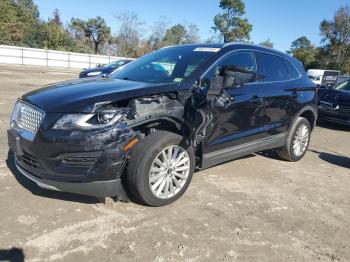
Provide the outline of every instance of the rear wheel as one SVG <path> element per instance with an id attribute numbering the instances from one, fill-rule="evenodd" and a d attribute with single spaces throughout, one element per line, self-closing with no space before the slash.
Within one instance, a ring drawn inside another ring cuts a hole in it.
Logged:
<path id="1" fill-rule="evenodd" d="M 303 158 L 306 153 L 309 146 L 310 141 L 311 129 L 310 123 L 303 117 L 299 117 L 295 122 L 292 127 L 288 135 L 286 143 L 284 147 L 277 150 L 278 155 L 282 158 L 289 161 L 297 161 Z"/>
<path id="2" fill-rule="evenodd" d="M 158 131 L 151 134 L 137 144 L 135 147 L 129 163 L 127 179 L 127 183 L 130 191 L 141 201 L 151 206 L 162 206 L 175 201 L 185 192 L 191 180 L 194 169 L 194 155 L 192 147 L 187 145 L 181 136 L 170 132 L 162 131 Z"/>

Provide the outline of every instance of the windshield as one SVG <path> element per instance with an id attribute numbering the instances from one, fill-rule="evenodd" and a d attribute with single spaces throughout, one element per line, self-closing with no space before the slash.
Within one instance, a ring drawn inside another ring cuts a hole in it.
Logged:
<path id="1" fill-rule="evenodd" d="M 122 60 L 117 60 L 119 61 L 114 61 L 108 64 L 104 65 L 104 67 L 112 68 L 116 68 L 126 63 L 128 61 Z"/>
<path id="2" fill-rule="evenodd" d="M 350 82 L 349 80 L 344 82 L 343 82 L 336 86 L 337 87 L 333 88 L 337 90 L 350 91 Z"/>
<path id="3" fill-rule="evenodd" d="M 310 80 L 319 81 L 321 77 L 320 76 L 308 75 L 308 76 Z"/>
<path id="4" fill-rule="evenodd" d="M 115 71 L 110 78 L 155 83 L 181 83 L 190 77 L 196 68 L 200 67 L 220 49 L 208 48 L 201 48 L 190 46 L 181 46 L 177 47 L 172 47 L 164 48 L 144 56 Z"/>

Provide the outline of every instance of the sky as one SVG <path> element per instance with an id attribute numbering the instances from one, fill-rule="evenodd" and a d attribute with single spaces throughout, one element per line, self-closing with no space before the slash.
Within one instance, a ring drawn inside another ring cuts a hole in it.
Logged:
<path id="1" fill-rule="evenodd" d="M 85 19 L 98 16 L 103 17 L 111 28 L 113 33 L 117 32 L 119 24 L 115 16 L 125 12 L 135 12 L 139 17 L 139 19 L 145 23 L 145 29 L 148 30 L 157 21 L 162 17 L 167 17 L 170 26 L 177 23 L 196 24 L 199 28 L 199 34 L 203 42 L 209 38 L 213 33 L 210 28 L 213 26 L 213 17 L 220 11 L 219 4 L 219 0 L 98 0 L 61 0 L 57 1 L 39 0 L 34 0 L 39 9 L 42 20 L 52 16 L 53 9 L 58 8 L 64 23 L 69 22 L 70 18 L 73 17 Z M 350 5 L 350 0 L 244 0 L 246 7 L 246 12 L 245 16 L 253 26 L 250 36 L 252 41 L 257 44 L 268 39 L 274 43 L 274 48 L 283 51 L 289 50 L 292 41 L 303 35 L 307 36 L 313 44 L 319 45 L 321 39 L 319 31 L 320 22 L 324 19 L 332 19 L 335 13 L 338 8 L 347 4 Z"/>

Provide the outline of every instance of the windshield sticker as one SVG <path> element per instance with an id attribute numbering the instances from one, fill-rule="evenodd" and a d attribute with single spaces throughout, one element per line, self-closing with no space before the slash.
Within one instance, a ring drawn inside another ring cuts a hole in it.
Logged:
<path id="1" fill-rule="evenodd" d="M 221 49 L 219 48 L 217 48 L 203 47 L 198 47 L 194 49 L 194 51 L 201 52 L 217 52 Z"/>

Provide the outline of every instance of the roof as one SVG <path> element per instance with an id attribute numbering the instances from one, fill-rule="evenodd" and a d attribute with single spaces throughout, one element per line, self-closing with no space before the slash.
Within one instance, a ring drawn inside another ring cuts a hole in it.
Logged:
<path id="1" fill-rule="evenodd" d="M 195 48 L 199 47 L 218 48 L 223 49 L 230 48 L 234 49 L 235 47 L 238 48 L 244 48 L 248 49 L 255 50 L 263 51 L 275 54 L 286 58 L 290 60 L 293 60 L 299 63 L 302 63 L 296 59 L 288 54 L 284 52 L 279 51 L 275 49 L 254 44 L 245 42 L 230 42 L 228 43 L 198 43 L 192 44 L 178 45 L 181 46 L 186 46 Z M 177 47 L 175 46 L 170 46 L 173 47 Z"/>
<path id="2" fill-rule="evenodd" d="M 254 44 L 245 42 L 230 42 L 228 43 L 198 43 L 190 44 L 178 45 L 181 46 L 187 46 L 196 48 L 197 47 L 202 47 L 217 48 L 236 47 L 245 47 L 250 49 L 261 50 L 265 50 L 271 52 L 271 51 L 274 52 L 281 53 L 285 55 L 288 55 L 275 49 L 266 47 L 259 45 Z M 173 46 L 171 47 L 175 47 L 177 46 Z"/>

